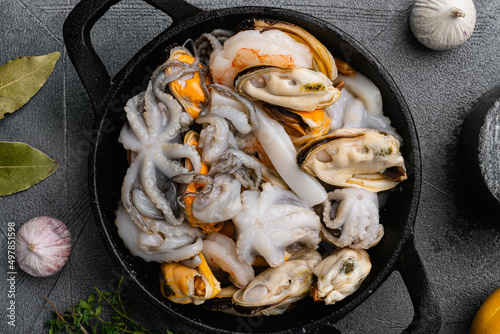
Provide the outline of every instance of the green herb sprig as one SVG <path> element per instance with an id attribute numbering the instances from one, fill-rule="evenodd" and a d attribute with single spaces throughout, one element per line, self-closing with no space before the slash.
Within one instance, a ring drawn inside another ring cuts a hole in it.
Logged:
<path id="1" fill-rule="evenodd" d="M 45 323 L 43 328 L 48 328 L 48 334 L 55 334 L 60 332 L 74 334 L 97 334 L 101 333 L 106 334 L 120 334 L 124 333 L 141 334 L 159 334 L 159 332 L 145 329 L 129 317 L 132 312 L 134 307 L 129 300 L 124 299 L 121 286 L 123 280 L 123 276 L 119 282 L 117 289 L 114 293 L 101 291 L 96 287 L 94 287 L 97 293 L 91 293 L 86 300 L 82 299 L 72 307 L 72 309 L 61 314 L 57 310 L 50 300 L 44 296 L 55 312 L 55 318 Z M 110 312 L 113 312 L 110 320 L 103 320 L 103 306 L 108 308 Z M 173 333 L 166 329 L 166 334 L 173 334 Z"/>

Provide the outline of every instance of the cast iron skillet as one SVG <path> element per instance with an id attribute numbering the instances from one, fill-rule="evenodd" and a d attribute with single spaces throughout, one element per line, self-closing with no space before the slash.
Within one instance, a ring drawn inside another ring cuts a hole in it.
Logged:
<path id="1" fill-rule="evenodd" d="M 215 333 L 253 332 L 272 333 L 327 333 L 338 332 L 333 325 L 346 314 L 371 295 L 395 269 L 400 272 L 407 287 L 416 313 L 405 333 L 437 333 L 441 323 L 439 307 L 420 258 L 415 248 L 413 229 L 419 199 L 421 179 L 421 163 L 417 136 L 411 115 L 400 92 L 387 72 L 368 51 L 343 31 L 311 16 L 289 10 L 264 7 L 251 7 L 231 8 L 214 11 L 205 11 L 191 5 L 183 0 L 144 0 L 148 3 L 168 14 L 173 20 L 173 24 L 139 51 L 115 77 L 111 78 L 93 48 L 90 39 L 90 31 L 95 22 L 113 5 L 120 0 L 82 0 L 69 15 L 64 25 L 64 38 L 69 55 L 93 103 L 95 110 L 95 135 L 89 161 L 89 186 L 96 221 L 109 253 L 131 282 L 158 308 L 195 329 Z M 231 29 L 244 18 L 263 17 L 287 21 L 305 28 L 327 46 L 333 54 L 343 58 L 368 77 L 380 88 L 383 97 L 384 111 L 405 141 L 402 150 L 409 173 L 409 178 L 390 197 L 381 213 L 381 221 L 385 228 L 385 235 L 380 244 L 369 250 L 373 265 L 372 271 L 358 291 L 339 303 L 329 306 L 307 300 L 302 301 L 293 312 L 279 316 L 252 318 L 235 317 L 215 312 L 206 311 L 203 307 L 171 303 L 160 295 L 158 279 L 159 266 L 131 256 L 118 236 L 114 223 L 117 204 L 120 199 L 121 184 L 127 167 L 126 154 L 117 139 L 125 119 L 123 107 L 127 99 L 145 89 L 150 74 L 168 55 L 168 47 L 175 43 L 182 44 L 187 38 L 196 38 L 203 32 L 209 32 L 216 28 Z"/>

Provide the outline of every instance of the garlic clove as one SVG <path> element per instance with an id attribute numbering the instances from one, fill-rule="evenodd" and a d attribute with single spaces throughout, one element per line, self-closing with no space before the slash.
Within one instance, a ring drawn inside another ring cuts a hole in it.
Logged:
<path id="1" fill-rule="evenodd" d="M 440 51 L 454 48 L 464 43 L 472 34 L 475 26 L 476 16 L 476 10 L 472 0 L 416 0 L 412 8 L 410 16 L 410 25 L 413 32 L 417 39 L 423 44 L 429 48 Z"/>
<path id="2" fill-rule="evenodd" d="M 55 218 L 44 216 L 40 216 L 32 219 L 23 224 L 16 234 L 16 249 L 15 254 L 17 263 L 22 270 L 33 276 L 40 277 L 44 277 L 52 275 L 58 272 L 66 263 L 70 255 L 72 247 L 70 233 L 65 224 Z"/>

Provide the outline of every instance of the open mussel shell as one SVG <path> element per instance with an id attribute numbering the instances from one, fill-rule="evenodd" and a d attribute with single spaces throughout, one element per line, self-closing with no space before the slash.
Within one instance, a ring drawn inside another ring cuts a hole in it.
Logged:
<path id="1" fill-rule="evenodd" d="M 372 129 L 350 129 L 344 128 L 335 131 L 328 135 L 315 139 L 300 149 L 297 155 L 297 163 L 303 170 L 329 184 L 341 187 L 354 187 L 363 188 L 375 192 L 383 191 L 393 188 L 401 181 L 407 178 L 404 160 L 400 152 L 400 142 L 396 137 L 386 132 Z"/>
<path id="2" fill-rule="evenodd" d="M 306 111 L 313 111 L 330 105 L 337 101 L 340 96 L 340 91 L 334 87 L 330 79 L 320 72 L 306 68 L 294 67 L 257 66 L 255 67 L 250 67 L 238 73 L 235 79 L 234 84 L 235 90 L 239 93 L 253 100 L 257 100 L 288 108 L 295 110 Z"/>
<path id="3" fill-rule="evenodd" d="M 302 252 L 294 255 L 287 261 L 277 267 L 270 267 L 254 278 L 245 288 L 238 291 L 233 295 L 234 310 L 240 314 L 248 316 L 261 314 L 265 315 L 280 314 L 286 311 L 291 304 L 306 297 L 308 294 L 313 282 L 313 269 L 321 260 L 321 255 L 317 251 Z"/>

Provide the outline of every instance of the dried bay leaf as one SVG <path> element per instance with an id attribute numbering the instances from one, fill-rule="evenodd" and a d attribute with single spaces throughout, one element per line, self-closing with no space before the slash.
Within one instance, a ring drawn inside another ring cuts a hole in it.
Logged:
<path id="1" fill-rule="evenodd" d="M 26 189 L 41 181 L 50 175 L 58 168 L 59 164 L 40 151 L 26 144 L 18 142 L 0 142 L 0 196 L 12 194 Z"/>
<path id="2" fill-rule="evenodd" d="M 56 52 L 45 55 L 34 57 L 20 57 L 5 64 L 0 67 L 0 120 L 4 117 L 6 113 L 12 113 L 21 107 L 35 95 L 44 84 L 52 72 L 56 63 L 60 56 L 60 52 Z"/>

